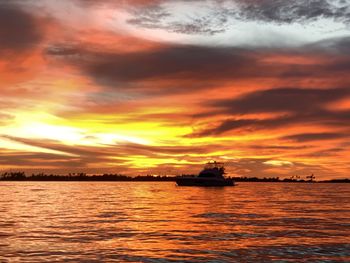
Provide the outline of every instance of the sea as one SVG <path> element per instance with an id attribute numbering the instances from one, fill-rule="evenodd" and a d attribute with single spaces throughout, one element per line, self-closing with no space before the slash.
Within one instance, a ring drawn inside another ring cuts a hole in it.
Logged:
<path id="1" fill-rule="evenodd" d="M 186 262 L 350 262 L 350 184 L 332 183 L 239 183 L 235 187 L 211 188 L 189 187 L 177 187 L 174 182 L 0 182 L 0 262 L 145 262 L 149 263 Z"/>

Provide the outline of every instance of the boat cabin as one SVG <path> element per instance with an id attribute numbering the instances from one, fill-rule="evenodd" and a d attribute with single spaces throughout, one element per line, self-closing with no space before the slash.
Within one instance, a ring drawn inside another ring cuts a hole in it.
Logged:
<path id="1" fill-rule="evenodd" d="M 199 173 L 198 177 L 208 177 L 223 178 L 223 175 L 225 172 L 224 164 L 219 162 L 213 161 L 215 162 L 208 162 L 205 166 L 203 170 Z"/>

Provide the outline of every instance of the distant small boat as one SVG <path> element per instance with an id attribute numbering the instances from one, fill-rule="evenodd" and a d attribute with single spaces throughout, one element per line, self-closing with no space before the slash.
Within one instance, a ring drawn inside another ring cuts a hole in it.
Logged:
<path id="1" fill-rule="evenodd" d="M 224 177 L 225 171 L 224 164 L 219 162 L 213 161 L 215 162 L 209 162 L 205 165 L 204 169 L 200 172 L 198 176 L 192 177 L 176 177 L 175 179 L 178 186 L 201 186 L 205 187 L 214 186 L 234 186 L 234 182 L 233 179 L 227 178 Z"/>

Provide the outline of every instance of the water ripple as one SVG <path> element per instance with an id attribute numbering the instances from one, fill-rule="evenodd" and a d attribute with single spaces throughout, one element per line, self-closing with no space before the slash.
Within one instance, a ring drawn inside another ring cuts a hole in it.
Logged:
<path id="1" fill-rule="evenodd" d="M 340 184 L 335 188 L 327 184 L 306 184 L 242 183 L 235 187 L 210 189 L 177 187 L 172 183 L 122 183 L 86 182 L 82 183 L 26 182 L 0 182 L 0 262 L 160 262 L 293 262 L 350 262 L 350 185 Z"/>

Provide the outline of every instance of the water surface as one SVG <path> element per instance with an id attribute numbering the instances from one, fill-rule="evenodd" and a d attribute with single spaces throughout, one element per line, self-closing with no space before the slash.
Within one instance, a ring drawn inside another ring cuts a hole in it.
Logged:
<path id="1" fill-rule="evenodd" d="M 239 183 L 236 187 L 212 188 L 178 187 L 171 182 L 0 182 L 0 262 L 153 262 L 337 262 L 350 262 L 350 184 L 246 183 Z"/>

